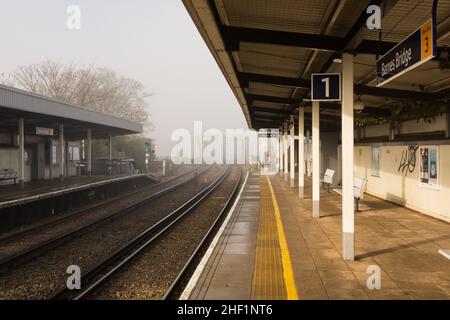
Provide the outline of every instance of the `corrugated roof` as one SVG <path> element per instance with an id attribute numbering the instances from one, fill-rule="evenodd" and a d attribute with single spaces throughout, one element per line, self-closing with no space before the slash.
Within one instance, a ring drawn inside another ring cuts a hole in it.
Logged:
<path id="1" fill-rule="evenodd" d="M 93 110 L 74 105 L 72 105 L 55 100 L 51 98 L 35 94 L 22 90 L 2 85 L 0 85 L 0 107 L 10 109 L 16 112 L 26 112 L 41 115 L 49 116 L 55 118 L 82 122 L 88 124 L 90 123 L 97 126 L 103 126 L 123 130 L 132 133 L 142 133 L 144 129 L 142 125 L 129 120 L 106 114 Z"/>

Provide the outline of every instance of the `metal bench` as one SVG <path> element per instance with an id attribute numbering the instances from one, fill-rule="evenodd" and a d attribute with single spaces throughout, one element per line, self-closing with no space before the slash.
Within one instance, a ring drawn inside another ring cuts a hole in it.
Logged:
<path id="1" fill-rule="evenodd" d="M 327 185 L 328 191 L 329 193 L 330 191 L 330 186 L 332 185 L 333 181 L 333 177 L 335 173 L 335 171 L 330 169 L 326 169 L 325 173 L 322 180 L 323 188 L 325 188 L 325 184 Z"/>
<path id="2" fill-rule="evenodd" d="M 16 181 L 18 178 L 17 172 L 13 169 L 10 168 L 6 169 L 0 169 L 0 180 L 14 180 L 14 184 L 16 184 Z"/>
<path id="3" fill-rule="evenodd" d="M 366 189 L 367 184 L 368 180 L 364 179 L 354 176 L 354 180 L 353 187 L 355 203 L 355 212 L 359 212 L 359 201 L 363 199 L 365 189 Z M 334 189 L 332 190 L 341 195 L 342 195 L 342 189 Z"/>

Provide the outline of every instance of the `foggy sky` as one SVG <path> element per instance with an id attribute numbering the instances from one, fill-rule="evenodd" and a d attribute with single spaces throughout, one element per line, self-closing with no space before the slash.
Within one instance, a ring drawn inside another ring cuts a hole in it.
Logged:
<path id="1" fill-rule="evenodd" d="M 127 77 L 133 78 L 143 83 L 152 96 L 148 98 L 149 110 L 155 129 L 151 134 L 156 140 L 156 151 L 159 156 L 169 155 L 171 149 L 170 134 L 176 128 L 193 129 L 194 120 L 203 120 L 205 128 L 217 128 L 223 130 L 227 128 L 247 128 L 241 109 L 212 56 L 191 20 L 180 0 L 41 0 L 37 1 L 25 0 L 0 0 L 0 34 L 2 43 L 0 53 L 0 73 L 9 73 L 15 70 L 18 66 L 41 62 L 48 59 L 63 63 L 74 63 L 109 68 Z M 70 31 L 66 27 L 67 14 L 66 10 L 69 5 L 78 5 L 81 9 L 81 30 Z"/>

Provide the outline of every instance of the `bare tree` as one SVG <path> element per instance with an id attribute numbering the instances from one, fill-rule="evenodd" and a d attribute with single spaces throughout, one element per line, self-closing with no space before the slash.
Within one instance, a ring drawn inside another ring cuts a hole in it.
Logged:
<path id="1" fill-rule="evenodd" d="M 142 83 L 132 79 L 124 77 L 111 70 L 104 68 L 95 68 L 94 66 L 80 67 L 74 64 L 66 65 L 47 60 L 41 63 L 20 67 L 9 76 L 2 75 L 2 82 L 6 84 L 38 94 L 51 97 L 64 102 L 77 105 L 131 120 L 144 124 L 146 130 L 151 130 L 151 125 L 146 109 L 148 105 L 146 100 L 150 95 L 146 91 Z"/>

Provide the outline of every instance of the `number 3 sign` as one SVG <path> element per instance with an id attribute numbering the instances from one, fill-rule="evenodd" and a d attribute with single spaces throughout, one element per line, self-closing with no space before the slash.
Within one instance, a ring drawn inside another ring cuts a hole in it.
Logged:
<path id="1" fill-rule="evenodd" d="M 337 73 L 322 73 L 318 74 L 316 73 L 311 75 L 311 101 L 341 101 L 341 74 Z"/>

